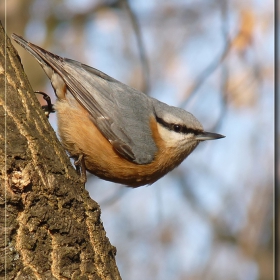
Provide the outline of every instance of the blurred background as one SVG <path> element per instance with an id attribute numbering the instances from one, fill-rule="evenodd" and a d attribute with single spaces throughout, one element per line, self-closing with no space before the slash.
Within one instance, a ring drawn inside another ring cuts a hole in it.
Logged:
<path id="1" fill-rule="evenodd" d="M 56 54 L 83 62 L 170 105 L 181 107 L 194 114 L 207 130 L 227 135 L 224 139 L 202 143 L 178 168 L 151 186 L 133 189 L 101 180 L 91 175 L 86 186 L 92 198 L 100 204 L 104 226 L 111 243 L 117 247 L 117 263 L 123 280 L 170 280 L 198 280 L 202 279 L 225 280 L 269 280 L 273 278 L 273 237 L 274 223 L 273 210 L 274 152 L 274 12 L 273 1 L 243 0 L 172 0 L 168 1 L 154 0 L 48 0 L 8 0 L 7 5 L 7 34 L 15 33 Z M 50 84 L 37 62 L 26 52 L 16 45 L 33 89 L 47 92 L 55 100 Z M 1 21 L 4 22 L 4 1 L 0 2 Z M 49 121 L 56 130 L 56 116 L 52 114 Z"/>

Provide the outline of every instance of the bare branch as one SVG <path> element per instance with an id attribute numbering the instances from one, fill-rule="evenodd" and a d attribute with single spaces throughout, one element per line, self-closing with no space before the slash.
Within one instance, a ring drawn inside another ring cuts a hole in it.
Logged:
<path id="1" fill-rule="evenodd" d="M 142 68 L 144 80 L 144 87 L 142 91 L 146 93 L 148 93 L 150 89 L 150 72 L 148 60 L 146 52 L 144 45 L 142 36 L 138 21 L 137 20 L 136 16 L 133 12 L 127 0 L 120 0 L 120 1 L 124 8 L 126 10 L 130 20 L 135 33 L 136 38 L 140 56 L 140 59 L 142 64 Z"/>

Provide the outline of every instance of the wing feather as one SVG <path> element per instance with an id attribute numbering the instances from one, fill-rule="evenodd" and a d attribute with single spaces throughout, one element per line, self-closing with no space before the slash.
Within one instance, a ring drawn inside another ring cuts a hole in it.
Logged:
<path id="1" fill-rule="evenodd" d="M 151 98 L 140 92 L 121 83 L 102 72 L 89 66 L 73 60 L 62 58 L 26 41 L 21 41 L 21 45 L 25 45 L 26 49 L 30 48 L 32 51 L 28 50 L 37 58 L 40 57 L 43 61 L 62 77 L 69 91 L 75 98 L 89 113 L 91 121 L 95 124 L 118 153 L 123 157 L 138 164 L 147 164 L 152 162 L 157 151 L 157 147 L 153 139 L 149 124 L 150 118 L 153 113 L 153 107 Z"/>

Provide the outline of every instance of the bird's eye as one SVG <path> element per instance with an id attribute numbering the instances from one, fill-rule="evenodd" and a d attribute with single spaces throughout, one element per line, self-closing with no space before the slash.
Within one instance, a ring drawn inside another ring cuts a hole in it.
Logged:
<path id="1" fill-rule="evenodd" d="M 173 126 L 173 130 L 176 132 L 181 132 L 183 127 L 181 125 L 175 124 Z"/>

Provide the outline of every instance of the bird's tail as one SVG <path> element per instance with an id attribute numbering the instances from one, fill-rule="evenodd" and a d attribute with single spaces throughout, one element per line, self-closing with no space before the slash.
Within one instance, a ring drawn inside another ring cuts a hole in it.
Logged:
<path id="1" fill-rule="evenodd" d="M 38 62 L 42 65 L 43 63 L 44 65 L 46 64 L 44 60 L 35 50 L 36 48 L 40 48 L 28 42 L 20 36 L 17 35 L 13 33 L 11 36 L 15 41 L 16 42 L 29 52 L 31 55 L 35 57 Z"/>
<path id="2" fill-rule="evenodd" d="M 55 61 L 62 61 L 63 59 L 57 55 L 51 53 L 38 46 L 31 43 L 27 41 L 23 38 L 20 36 L 13 33 L 11 36 L 15 41 L 16 42 L 29 52 L 43 67 L 44 69 L 44 66 L 49 66 L 53 64 L 52 62 Z"/>

